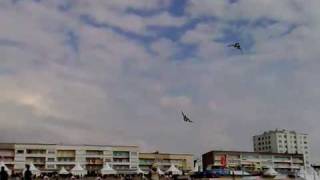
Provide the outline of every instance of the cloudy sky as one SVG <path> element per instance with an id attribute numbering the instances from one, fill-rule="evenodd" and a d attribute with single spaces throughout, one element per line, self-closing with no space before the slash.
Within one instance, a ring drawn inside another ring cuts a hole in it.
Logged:
<path id="1" fill-rule="evenodd" d="M 320 150 L 319 128 L 320 106 L 320 64 L 319 60 L 320 34 L 320 0 L 261 0 L 176 0 L 105 0 L 1 0 L 0 8 L 0 141 L 13 142 L 81 143 L 92 144 L 123 144 L 140 145 L 143 150 L 157 150 L 171 152 L 203 153 L 212 149 L 239 150 L 252 150 L 252 135 L 271 129 L 283 128 L 310 134 L 312 152 L 316 156 Z M 225 46 L 236 41 L 242 42 L 243 53 Z M 195 123 L 185 125 L 180 114 L 181 110 L 185 111 Z"/>

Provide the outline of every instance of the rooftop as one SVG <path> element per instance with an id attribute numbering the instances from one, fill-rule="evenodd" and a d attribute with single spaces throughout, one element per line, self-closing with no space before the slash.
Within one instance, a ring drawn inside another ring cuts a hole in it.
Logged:
<path id="1" fill-rule="evenodd" d="M 208 152 L 205 154 L 210 153 L 231 153 L 229 154 L 233 153 L 238 154 L 240 153 L 245 154 L 252 154 L 267 155 L 280 155 L 284 156 L 282 155 L 295 156 L 303 156 L 303 154 L 292 154 L 280 153 L 264 152 L 259 152 L 243 151 L 229 151 L 217 150 L 213 150 Z"/>
<path id="2" fill-rule="evenodd" d="M 300 133 L 292 130 L 280 129 L 274 129 L 276 130 L 272 130 L 266 131 L 261 134 L 260 134 L 256 136 L 262 135 L 274 133 L 290 133 L 297 134 L 308 135 L 305 133 Z"/>
<path id="3" fill-rule="evenodd" d="M 0 145 L 48 145 L 65 146 L 90 146 L 107 147 L 139 147 L 135 145 L 103 145 L 99 144 L 101 145 L 87 144 L 72 144 L 56 143 L 12 143 L 4 142 L 0 142 Z"/>

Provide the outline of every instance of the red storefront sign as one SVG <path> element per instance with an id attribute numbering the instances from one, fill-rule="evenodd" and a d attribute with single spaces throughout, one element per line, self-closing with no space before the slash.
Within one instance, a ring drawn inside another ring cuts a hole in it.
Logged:
<path id="1" fill-rule="evenodd" d="M 226 167 L 227 165 L 227 160 L 226 155 L 222 155 L 220 161 L 222 167 Z"/>

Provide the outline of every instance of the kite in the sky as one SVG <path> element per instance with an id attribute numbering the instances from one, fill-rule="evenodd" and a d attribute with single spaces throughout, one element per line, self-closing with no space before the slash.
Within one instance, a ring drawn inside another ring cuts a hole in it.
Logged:
<path id="1" fill-rule="evenodd" d="M 239 42 L 236 42 L 236 43 L 228 45 L 228 47 L 232 47 L 241 51 L 242 53 L 242 49 Z"/>
<path id="2" fill-rule="evenodd" d="M 182 113 L 183 119 L 184 121 L 189 123 L 193 123 L 194 122 L 190 120 L 190 118 L 185 115 L 183 111 Z"/>

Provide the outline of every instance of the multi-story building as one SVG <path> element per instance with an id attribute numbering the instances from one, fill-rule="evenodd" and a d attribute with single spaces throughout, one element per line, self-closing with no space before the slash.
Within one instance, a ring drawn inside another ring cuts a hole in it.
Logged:
<path id="1" fill-rule="evenodd" d="M 277 129 L 273 131 L 269 131 L 262 133 L 263 134 L 253 136 L 253 140 L 254 150 L 256 152 L 268 152 L 277 153 L 298 154 L 302 154 L 304 155 L 305 165 L 308 166 L 310 165 L 310 150 L 308 136 L 307 134 L 300 133 L 294 132 L 296 131 L 280 130 Z"/>
<path id="2" fill-rule="evenodd" d="M 152 165 L 156 163 L 159 167 L 161 170 L 165 171 L 169 168 L 171 164 L 175 165 L 177 168 L 185 172 L 193 170 L 193 155 L 191 154 L 175 154 L 163 153 L 156 152 L 152 153 L 140 153 L 139 156 L 139 165 L 141 169 L 147 171 L 151 169 Z"/>
<path id="3" fill-rule="evenodd" d="M 226 168 L 240 170 L 244 170 L 250 172 L 258 171 L 262 171 L 267 168 L 273 167 L 276 171 L 281 172 L 295 171 L 299 169 L 304 166 L 303 154 L 284 154 L 280 153 L 258 152 L 252 152 L 230 151 L 211 151 L 202 155 L 203 168 L 204 170 L 222 168 Z"/>
<path id="4" fill-rule="evenodd" d="M 27 163 L 32 162 L 36 167 L 42 171 L 56 171 L 64 167 L 68 170 L 74 167 L 76 163 L 80 163 L 80 165 L 87 169 L 89 173 L 92 172 L 96 172 L 100 170 L 105 162 L 110 162 L 114 169 L 120 172 L 126 173 L 128 171 L 136 170 L 138 166 L 138 154 L 139 150 L 137 146 L 113 146 L 91 145 L 69 145 L 47 144 L 5 143 L 0 143 L 0 160 L 4 162 L 8 167 L 16 172 L 22 171 Z"/>

